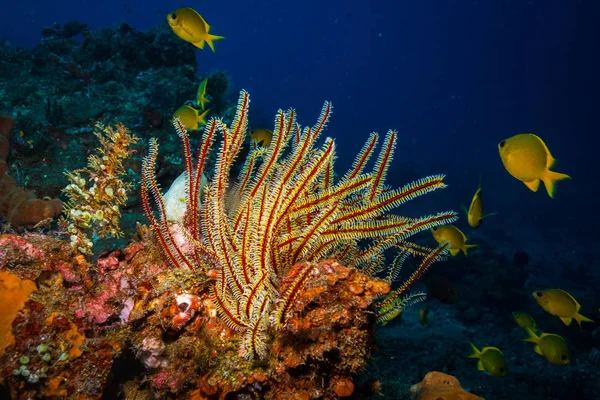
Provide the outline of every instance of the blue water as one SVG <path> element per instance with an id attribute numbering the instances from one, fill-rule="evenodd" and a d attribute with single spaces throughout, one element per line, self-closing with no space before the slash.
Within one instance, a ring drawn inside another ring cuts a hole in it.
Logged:
<path id="1" fill-rule="evenodd" d="M 467 236 L 475 236 L 510 257 L 514 250 L 523 249 L 532 255 L 533 261 L 545 266 L 545 275 L 530 278 L 557 288 L 562 282 L 557 278 L 574 265 L 586 262 L 600 281 L 597 252 L 600 221 L 596 206 L 600 192 L 598 163 L 600 92 L 600 2 L 576 0 L 476 0 L 358 1 L 354 0 L 258 1 L 223 1 L 182 3 L 174 1 L 53 1 L 3 2 L 0 40 L 31 49 L 39 42 L 42 27 L 77 19 L 94 29 L 126 23 L 142 31 L 166 23 L 166 14 L 182 6 L 193 6 L 211 26 L 211 33 L 227 37 L 215 43 L 216 55 L 208 49 L 196 50 L 199 76 L 218 70 L 226 72 L 237 89 L 247 89 L 251 95 L 251 124 L 269 126 L 277 108 L 295 107 L 302 125 L 314 124 L 324 100 L 332 100 L 335 110 L 326 134 L 337 139 L 338 152 L 337 171 L 343 173 L 372 131 L 399 130 L 395 161 L 387 179 L 395 186 L 431 173 L 447 173 L 448 189 L 431 197 L 422 208 L 428 212 L 458 208 L 460 203 L 468 204 L 482 175 L 485 210 L 499 213 L 485 222 L 477 234 L 465 229 Z M 556 200 L 549 199 L 543 187 L 535 194 L 504 171 L 496 146 L 501 140 L 521 132 L 534 132 L 543 138 L 558 162 L 554 169 L 572 176 L 573 180 L 559 183 Z M 594 292 L 587 282 L 581 281 L 574 287 L 564 289 Z M 466 228 L 464 217 L 457 225 Z M 589 310 L 594 307 L 591 301 L 585 307 Z"/>

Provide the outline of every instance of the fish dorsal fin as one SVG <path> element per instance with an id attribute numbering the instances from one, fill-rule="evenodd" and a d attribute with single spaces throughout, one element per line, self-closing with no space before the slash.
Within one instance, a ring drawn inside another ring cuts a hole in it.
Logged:
<path id="1" fill-rule="evenodd" d="M 555 164 L 556 160 L 551 154 L 547 146 L 543 140 L 538 136 L 534 134 L 530 135 L 534 136 L 543 148 L 546 154 L 546 166 L 548 169 L 552 167 Z"/>
<path id="2" fill-rule="evenodd" d="M 210 27 L 207 23 L 203 18 L 196 10 L 189 8 L 189 10 L 195 14 L 201 21 L 205 29 L 205 33 L 208 33 L 210 29 Z"/>
<path id="3" fill-rule="evenodd" d="M 540 180 L 539 179 L 535 179 L 535 180 L 528 182 L 524 182 L 524 183 L 531 191 L 536 192 L 537 192 L 540 184 Z"/>
<path id="4" fill-rule="evenodd" d="M 575 306 L 575 308 L 577 312 L 580 310 L 581 306 L 577 301 L 571 294 L 566 291 L 559 289 L 558 289 L 561 293 L 565 295 Z"/>

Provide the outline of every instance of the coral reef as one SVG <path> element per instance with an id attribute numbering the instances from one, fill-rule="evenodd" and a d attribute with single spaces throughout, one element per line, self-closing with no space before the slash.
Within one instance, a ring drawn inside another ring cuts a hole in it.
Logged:
<path id="1" fill-rule="evenodd" d="M 329 118 L 332 106 L 327 102 L 315 127 L 302 128 L 296 123 L 294 110 L 278 112 L 274 140 L 270 148 L 253 147 L 236 182 L 229 190 L 229 174 L 246 137 L 249 96 L 242 91 L 235 118 L 228 127 L 221 119 L 210 120 L 193 164 L 188 136 L 179 123 L 175 123 L 184 147 L 185 214 L 176 221 L 170 221 L 154 174 L 158 155 L 156 141 L 151 141 L 150 154 L 143 162 L 141 199 L 153 229 L 139 228 L 141 240 L 121 249 L 101 253 L 93 265 L 83 257 L 82 250 L 51 236 L 34 234 L 0 236 L 0 267 L 22 280 L 30 279 L 39 285 L 22 307 L 6 317 L 15 340 L 0 357 L 0 376 L 15 398 L 54 396 L 96 399 L 122 392 L 124 397 L 254 398 L 279 399 L 348 397 L 355 391 L 354 374 L 364 369 L 374 347 L 376 322 L 387 322 L 424 294 L 407 291 L 415 280 L 447 252 L 447 242 L 431 249 L 406 240 L 413 234 L 456 218 L 452 211 L 418 219 L 391 215 L 388 211 L 417 196 L 444 187 L 441 175 L 430 177 L 393 190 L 383 185 L 395 142 L 395 132 L 389 131 L 372 173 L 363 172 L 376 146 L 377 136 L 372 135 L 350 171 L 335 182 L 333 173 L 334 141 L 328 138 L 320 148 L 314 147 Z M 121 171 L 107 151 L 119 138 L 126 141 L 124 126 L 104 132 L 104 144 L 86 171 L 99 181 L 113 172 L 112 185 Z M 81 193 L 73 198 L 69 210 L 79 210 L 95 192 L 114 186 L 87 188 L 82 174 L 70 177 Z M 395 291 L 390 287 L 409 254 L 423 258 L 414 271 Z M 211 180 L 202 183 L 207 161 L 218 132 L 222 138 Z M 376 277 L 385 267 L 384 251 L 394 247 L 400 251 L 384 279 Z"/>

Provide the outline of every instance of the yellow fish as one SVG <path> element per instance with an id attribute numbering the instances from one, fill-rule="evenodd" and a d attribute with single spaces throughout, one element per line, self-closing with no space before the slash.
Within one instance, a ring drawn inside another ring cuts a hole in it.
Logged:
<path id="1" fill-rule="evenodd" d="M 519 326 L 520 327 L 524 329 L 528 328 L 537 333 L 539 331 L 537 327 L 535 322 L 531 316 L 525 312 L 521 311 L 516 311 L 512 313 L 512 314 L 515 321 Z"/>
<path id="2" fill-rule="evenodd" d="M 532 191 L 537 192 L 540 182 L 543 181 L 549 196 L 554 199 L 556 188 L 556 182 L 566 179 L 572 179 L 568 175 L 551 171 L 550 168 L 554 165 L 555 161 L 543 140 L 534 134 L 519 134 L 501 141 L 498 146 L 501 159 L 506 169 L 512 176 L 521 181 Z"/>
<path id="3" fill-rule="evenodd" d="M 271 130 L 265 129 L 254 129 L 250 134 L 251 139 L 253 140 L 264 147 L 269 147 L 273 136 L 273 132 Z"/>
<path id="4" fill-rule="evenodd" d="M 481 188 L 481 178 L 480 176 L 479 186 L 472 200 L 468 209 L 462 206 L 467 215 L 468 224 L 474 228 L 479 226 L 482 219 L 495 214 L 496 213 L 492 213 L 483 215 L 482 207 Z"/>
<path id="5" fill-rule="evenodd" d="M 477 245 L 470 244 L 466 244 L 467 239 L 463 232 L 458 228 L 452 225 L 447 225 L 439 227 L 430 229 L 434 238 L 439 244 L 445 241 L 449 241 L 451 246 L 450 249 L 451 256 L 455 256 L 462 250 L 466 257 L 468 248 L 476 247 Z"/>
<path id="6" fill-rule="evenodd" d="M 201 49 L 203 49 L 206 42 L 214 53 L 215 51 L 213 41 L 221 39 L 225 37 L 209 34 L 210 27 L 200 15 L 200 14 L 191 8 L 184 7 L 172 12 L 167 15 L 167 20 L 174 33 L 181 38 L 186 41 Z"/>
<path id="7" fill-rule="evenodd" d="M 580 327 L 582 322 L 592 322 L 594 321 L 578 313 L 581 307 L 581 306 L 568 292 L 558 289 L 545 289 L 534 292 L 533 296 L 536 301 L 544 310 L 553 315 L 558 317 L 568 326 L 570 325 L 573 319 L 575 319 Z"/>
<path id="8" fill-rule="evenodd" d="M 567 345 L 564 339 L 560 335 L 545 333 L 541 333 L 539 336 L 529 328 L 525 328 L 528 337 L 523 341 L 535 343 L 534 351 L 543 356 L 551 363 L 557 365 L 569 365 L 571 361 Z"/>
<path id="9" fill-rule="evenodd" d="M 497 347 L 484 347 L 480 352 L 473 343 L 469 342 L 469 344 L 473 352 L 468 358 L 475 358 L 479 360 L 477 363 L 477 369 L 481 371 L 485 371 L 489 374 L 496 377 L 502 377 L 508 375 L 508 368 L 502 353 Z"/>
<path id="10" fill-rule="evenodd" d="M 197 95 L 197 102 L 196 100 L 197 105 L 201 106 L 202 110 L 206 109 L 205 108 L 205 104 L 209 102 L 210 102 L 206 97 L 206 90 L 208 79 L 209 78 L 205 78 L 200 84 L 198 88 Z"/>
<path id="11" fill-rule="evenodd" d="M 206 125 L 206 121 L 205 119 L 210 109 L 206 110 L 200 114 L 198 110 L 188 105 L 184 105 L 175 111 L 172 117 L 174 119 L 179 118 L 184 125 L 187 130 L 198 130 L 200 125 Z"/>

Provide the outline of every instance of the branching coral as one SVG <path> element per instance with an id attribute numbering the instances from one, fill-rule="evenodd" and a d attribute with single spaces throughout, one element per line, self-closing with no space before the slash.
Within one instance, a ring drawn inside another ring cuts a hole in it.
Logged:
<path id="1" fill-rule="evenodd" d="M 187 132 L 179 120 L 173 122 L 183 145 L 187 187 L 186 216 L 183 225 L 176 228 L 169 225 L 165 206 L 155 176 L 158 147 L 156 139 L 150 141 L 150 152 L 143 162 L 142 202 L 162 252 L 172 267 L 194 270 L 216 278 L 211 290 L 213 301 L 220 315 L 232 329 L 239 332 L 241 340 L 240 354 L 249 359 L 262 358 L 267 354 L 270 335 L 286 326 L 298 295 L 318 272 L 313 263 L 330 258 L 374 276 L 384 270 L 384 250 L 397 247 L 402 253 L 387 276 L 391 283 L 407 255 L 423 256 L 423 260 L 418 268 L 400 288 L 392 292 L 379 306 L 380 322 L 386 322 L 423 294 L 404 296 L 409 286 L 446 253 L 448 245 L 444 243 L 432 250 L 408 241 L 413 234 L 456 220 L 455 212 L 444 212 L 424 217 L 412 218 L 391 214 L 391 210 L 416 197 L 444 187 L 443 175 L 430 176 L 393 190 L 384 184 L 397 139 L 396 131 L 388 131 L 372 172 L 365 172 L 367 164 L 376 149 L 379 136 L 373 133 L 357 157 L 351 169 L 337 183 L 334 179 L 335 142 L 329 137 L 318 147 L 317 142 L 328 123 L 332 110 L 331 103 L 325 102 L 316 126 L 303 128 L 297 123 L 295 110 L 277 111 L 271 146 L 252 148 L 235 183 L 230 185 L 231 169 L 247 137 L 249 94 L 242 90 L 235 117 L 229 127 L 221 119 L 211 119 L 205 128 L 194 164 Z M 201 198 L 199 189 L 209 153 L 219 133 L 222 137 L 214 172 Z M 181 243 L 181 231 L 193 249 L 187 250 Z M 365 249 L 358 244 L 369 242 Z M 151 198 L 157 206 L 153 211 Z"/>
<path id="2" fill-rule="evenodd" d="M 100 142 L 95 153 L 89 156 L 87 168 L 65 173 L 71 183 L 62 190 L 70 198 L 66 204 L 66 216 L 61 221 L 70 235 L 71 245 L 74 250 L 83 254 L 91 254 L 92 242 L 90 233 L 103 237 L 113 236 L 118 237 L 123 234 L 119 228 L 120 212 L 120 206 L 124 205 L 127 199 L 127 194 L 130 184 L 125 182 L 120 177 L 126 173 L 122 163 L 133 153 L 132 146 L 138 139 L 130 133 L 124 125 L 120 124 L 115 128 L 97 125 L 95 133 Z"/>

